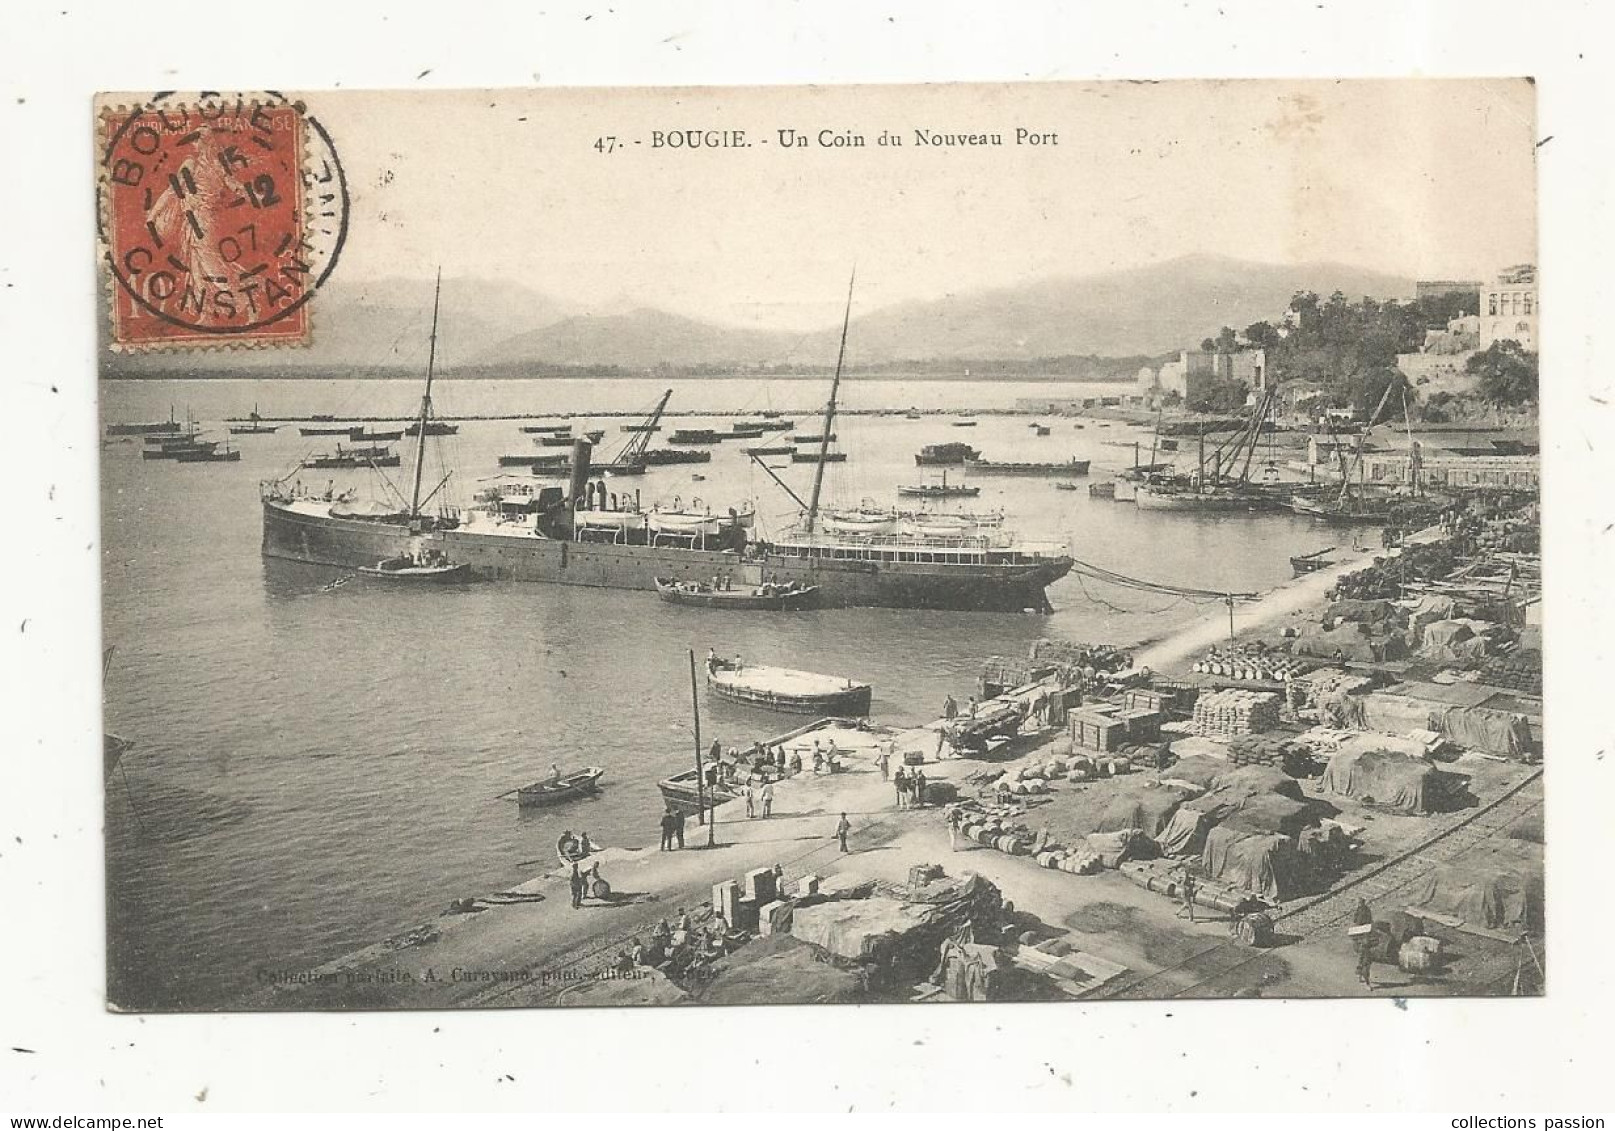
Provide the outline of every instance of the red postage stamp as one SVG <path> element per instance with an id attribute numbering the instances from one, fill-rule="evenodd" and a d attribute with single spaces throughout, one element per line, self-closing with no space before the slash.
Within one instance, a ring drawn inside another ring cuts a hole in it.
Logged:
<path id="1" fill-rule="evenodd" d="M 123 350 L 210 345 L 303 345 L 310 337 L 310 300 L 336 263 L 346 231 L 347 191 L 330 138 L 302 104 L 274 94 L 228 95 L 205 93 L 190 97 L 162 95 L 132 104 L 110 105 L 107 97 L 97 106 L 99 222 L 106 270 L 111 346 Z"/>

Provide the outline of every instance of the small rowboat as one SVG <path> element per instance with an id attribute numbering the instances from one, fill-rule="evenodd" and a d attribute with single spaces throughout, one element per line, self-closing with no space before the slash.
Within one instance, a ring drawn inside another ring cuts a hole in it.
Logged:
<path id="1" fill-rule="evenodd" d="M 1299 577 L 1305 574 L 1319 571 L 1337 563 L 1326 556 L 1336 547 L 1331 546 L 1308 554 L 1289 557 L 1293 575 Z"/>
<path id="2" fill-rule="evenodd" d="M 1074 483 L 1066 482 L 1063 481 L 1054 483 L 1055 489 L 1062 491 L 1075 491 L 1079 490 L 1079 485 Z"/>
<path id="3" fill-rule="evenodd" d="M 754 611 L 791 611 L 810 607 L 817 602 L 818 586 L 767 585 L 737 590 L 714 590 L 710 586 L 692 582 L 679 582 L 658 576 L 655 580 L 657 591 L 663 601 L 685 606 Z"/>
<path id="4" fill-rule="evenodd" d="M 423 564 L 410 556 L 382 560 L 374 566 L 359 567 L 358 571 L 361 575 L 393 581 L 421 583 L 442 583 L 466 580 L 469 575 L 469 564 L 443 561 L 433 564 Z"/>
<path id="5" fill-rule="evenodd" d="M 523 807 L 532 807 L 552 805 L 598 792 L 597 783 L 606 771 L 599 767 L 586 767 L 562 775 L 560 779 L 535 783 L 517 790 L 518 804 Z"/>

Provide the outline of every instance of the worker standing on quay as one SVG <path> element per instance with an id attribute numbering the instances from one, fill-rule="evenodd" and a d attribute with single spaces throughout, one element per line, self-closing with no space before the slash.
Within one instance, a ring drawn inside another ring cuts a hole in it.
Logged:
<path id="1" fill-rule="evenodd" d="M 660 819 L 661 832 L 660 851 L 671 851 L 675 825 L 673 812 L 668 807 Z"/>
<path id="2" fill-rule="evenodd" d="M 900 810 L 904 808 L 908 785 L 908 776 L 903 766 L 899 766 L 893 781 L 896 792 L 896 808 Z"/>
<path id="3" fill-rule="evenodd" d="M 681 849 L 685 848 L 685 832 L 686 814 L 681 810 L 673 810 L 674 832 L 677 848 Z"/>
<path id="4" fill-rule="evenodd" d="M 1195 908 L 1194 901 L 1196 890 L 1194 879 L 1186 864 L 1182 871 L 1182 878 L 1180 886 L 1180 892 L 1182 907 L 1178 917 L 1187 917 L 1191 924 L 1195 922 Z"/>
<path id="5" fill-rule="evenodd" d="M 761 790 L 762 817 L 767 818 L 771 816 L 771 811 L 774 795 L 774 787 L 772 782 L 765 782 Z"/>
<path id="6" fill-rule="evenodd" d="M 577 862 L 573 861 L 570 880 L 571 898 L 572 908 L 577 909 L 581 908 L 584 895 L 584 879 Z"/>
<path id="7" fill-rule="evenodd" d="M 943 716 L 945 720 L 953 720 L 957 715 L 958 711 L 958 707 L 954 698 L 950 694 L 945 697 L 943 708 Z"/>
<path id="8" fill-rule="evenodd" d="M 890 741 L 882 748 L 877 760 L 877 764 L 883 780 L 890 780 Z"/>
<path id="9" fill-rule="evenodd" d="M 845 812 L 842 812 L 834 833 L 839 843 L 839 850 L 843 853 L 849 852 L 847 838 L 851 828 Z"/>

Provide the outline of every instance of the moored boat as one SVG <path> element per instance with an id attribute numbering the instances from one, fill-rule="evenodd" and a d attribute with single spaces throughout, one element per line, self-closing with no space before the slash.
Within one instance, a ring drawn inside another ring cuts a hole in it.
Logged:
<path id="1" fill-rule="evenodd" d="M 680 428 L 674 430 L 667 438 L 667 443 L 674 444 L 706 445 L 721 442 L 722 438 L 719 433 L 712 429 L 698 428 Z"/>
<path id="2" fill-rule="evenodd" d="M 762 445 L 744 448 L 746 455 L 759 456 L 785 456 L 792 455 L 796 450 L 792 445 Z"/>
<path id="3" fill-rule="evenodd" d="M 766 582 L 758 586 L 735 589 L 713 588 L 709 582 L 680 582 L 660 577 L 656 579 L 656 591 L 664 602 L 678 605 L 745 611 L 793 611 L 811 607 L 817 602 L 818 590 L 816 586 L 803 586 L 796 583 L 782 584 Z"/>
<path id="4" fill-rule="evenodd" d="M 963 466 L 967 460 L 980 458 L 980 451 L 967 443 L 944 443 L 927 445 L 915 457 L 915 461 L 918 466 Z"/>
<path id="5" fill-rule="evenodd" d="M 1063 462 L 1004 462 L 981 459 L 965 459 L 964 465 L 969 471 L 985 474 L 1031 476 L 1086 476 L 1089 472 L 1091 461 L 1073 458 Z"/>
<path id="6" fill-rule="evenodd" d="M 1353 495 L 1343 499 L 1331 499 L 1295 494 L 1290 498 L 1289 505 L 1296 514 L 1334 525 L 1361 525 L 1388 524 L 1391 519 L 1391 501 Z"/>
<path id="7" fill-rule="evenodd" d="M 469 567 L 462 563 L 454 563 L 444 559 L 406 555 L 394 558 L 384 559 L 371 566 L 360 566 L 358 572 L 364 576 L 405 583 L 446 583 L 466 580 L 469 576 Z"/>
<path id="8" fill-rule="evenodd" d="M 1337 563 L 1326 556 L 1336 548 L 1332 546 L 1307 554 L 1293 556 L 1289 559 L 1294 577 L 1300 577 L 1306 574 L 1319 571 Z"/>
<path id="9" fill-rule="evenodd" d="M 735 799 L 740 796 L 739 787 L 731 783 L 711 780 L 702 788 L 696 772 L 693 768 L 669 776 L 658 781 L 657 785 L 667 808 L 687 816 L 693 816 L 703 811 L 703 802 L 707 809 Z"/>
<path id="10" fill-rule="evenodd" d="M 262 419 L 255 404 L 253 410 L 247 418 L 232 418 L 228 425 L 229 434 L 238 435 L 272 434 L 278 431 L 279 425 L 266 423 Z"/>
<path id="11" fill-rule="evenodd" d="M 834 463 L 845 462 L 848 458 L 846 452 L 838 451 L 821 452 L 817 451 L 804 451 L 799 449 L 792 452 L 792 463 Z"/>
<path id="12" fill-rule="evenodd" d="M 106 425 L 106 436 L 162 435 L 172 435 L 180 433 L 181 425 L 171 416 L 168 421 L 146 422 L 114 422 Z"/>
<path id="13" fill-rule="evenodd" d="M 1144 509 L 1215 512 L 1260 512 L 1283 508 L 1283 500 L 1254 486 L 1237 484 L 1206 485 L 1199 487 L 1168 483 L 1146 482 L 1139 484 L 1135 492 L 1135 504 Z"/>
<path id="14" fill-rule="evenodd" d="M 444 436 L 458 434 L 459 425 L 434 419 L 426 422 L 426 436 Z M 405 430 L 405 434 L 410 437 L 420 437 L 422 425 L 417 421 L 409 425 Z"/>
<path id="15" fill-rule="evenodd" d="M 371 430 L 361 427 L 353 430 L 349 435 L 354 442 L 369 443 L 393 442 L 402 439 L 405 429 L 385 430 Z"/>
<path id="16" fill-rule="evenodd" d="M 559 778 L 532 784 L 521 788 L 517 792 L 518 804 L 523 807 L 533 807 L 553 805 L 598 792 L 598 783 L 605 771 L 601 767 L 588 766 L 562 774 Z"/>
<path id="17" fill-rule="evenodd" d="M 980 487 L 962 484 L 948 484 L 946 469 L 939 484 L 915 484 L 899 485 L 897 492 L 900 496 L 926 498 L 970 498 L 980 495 Z"/>
<path id="18" fill-rule="evenodd" d="M 502 499 L 484 506 L 457 508 L 430 482 L 362 500 L 350 489 L 334 499 L 293 484 L 291 475 L 260 483 L 263 556 L 353 570 L 422 545 L 470 566 L 473 577 L 654 592 L 656 577 L 684 579 L 731 573 L 737 584 L 755 585 L 766 579 L 817 586 L 824 606 L 1015 612 L 1050 609 L 1046 588 L 1069 572 L 1074 564 L 1065 545 L 1027 541 L 1006 530 L 970 530 L 937 537 L 910 535 L 833 535 L 817 529 L 820 464 L 799 525 L 763 542 L 751 536 L 752 514 L 722 511 L 694 516 L 695 528 L 680 530 L 677 516 L 647 514 L 640 528 L 596 531 L 583 516 L 590 496 L 599 504 L 600 477 L 644 472 L 646 464 L 637 458 L 650 434 L 637 431 L 630 446 L 604 467 L 584 457 L 573 467 L 573 453 L 556 453 L 554 466 L 545 468 L 536 449 L 509 461 L 513 465 L 566 474 L 567 483 L 539 488 L 513 508 Z M 430 420 L 433 357 L 429 351 L 421 419 Z M 820 431 L 833 431 L 838 366 Z M 421 473 L 423 445 L 414 454 L 416 480 Z M 646 424 L 656 425 L 671 389 Z M 423 508 L 436 499 L 434 514 Z"/>
<path id="19" fill-rule="evenodd" d="M 712 451 L 703 449 L 652 449 L 648 448 L 641 453 L 642 461 L 648 466 L 659 466 L 710 462 L 712 458 Z"/>
<path id="20" fill-rule="evenodd" d="M 857 718 L 868 714 L 872 696 L 872 685 L 843 677 L 763 665 L 745 665 L 741 661 L 715 658 L 708 661 L 708 685 L 714 694 L 724 698 L 769 710 Z"/>
<path id="21" fill-rule="evenodd" d="M 362 467 L 398 467 L 401 463 L 400 456 L 385 448 L 348 449 L 339 444 L 335 452 L 311 456 L 301 461 L 301 467 L 308 469 L 354 469 Z"/>
<path id="22" fill-rule="evenodd" d="M 173 452 L 172 457 L 175 462 L 182 463 L 227 462 L 238 462 L 241 458 L 241 450 L 224 447 L 199 447 L 194 449 L 184 449 Z"/>

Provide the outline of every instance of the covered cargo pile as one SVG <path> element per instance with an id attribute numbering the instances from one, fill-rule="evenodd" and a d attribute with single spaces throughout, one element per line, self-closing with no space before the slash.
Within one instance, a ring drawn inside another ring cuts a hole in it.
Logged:
<path id="1" fill-rule="evenodd" d="M 1518 760 L 1530 756 L 1534 749 L 1529 721 L 1521 713 L 1482 705 L 1494 694 L 1486 689 L 1426 684 L 1402 684 L 1387 690 L 1354 698 L 1347 722 L 1362 729 L 1399 735 L 1428 729 L 1463 747 Z"/>
<path id="2" fill-rule="evenodd" d="M 1311 751 L 1306 745 L 1290 737 L 1273 735 L 1243 735 L 1232 738 L 1228 745 L 1230 762 L 1237 766 L 1269 768 L 1291 774 L 1304 774 L 1311 765 Z"/>
<path id="3" fill-rule="evenodd" d="M 1239 689 L 1227 689 L 1200 696 L 1196 701 L 1191 727 L 1193 733 L 1203 737 L 1244 735 L 1271 729 L 1278 725 L 1281 700 L 1277 693 Z"/>
<path id="4" fill-rule="evenodd" d="M 1305 870 L 1292 838 L 1281 834 L 1255 832 L 1228 823 L 1209 830 L 1201 856 L 1201 868 L 1207 877 L 1277 902 L 1289 899 L 1303 892 L 1305 885 Z"/>
<path id="5" fill-rule="evenodd" d="M 1004 990 L 1007 982 L 1011 981 L 1009 964 L 998 947 L 989 944 L 961 942 L 949 938 L 941 944 L 937 965 L 927 981 L 939 986 L 952 1000 L 983 1002 L 1005 1000 Z"/>
<path id="6" fill-rule="evenodd" d="M 1210 789 L 1200 796 L 1185 799 L 1155 838 L 1161 853 L 1177 856 L 1202 853 L 1209 831 L 1248 810 L 1251 816 L 1240 825 L 1248 830 L 1296 834 L 1317 821 L 1312 805 L 1306 802 L 1297 782 L 1282 772 L 1264 767 L 1231 767 L 1225 763 L 1216 763 L 1217 772 L 1209 778 Z M 1178 773 L 1178 766 L 1168 773 Z"/>
<path id="7" fill-rule="evenodd" d="M 1324 792 L 1382 806 L 1402 813 L 1420 815 L 1431 813 L 1438 807 L 1441 793 L 1439 771 L 1420 759 L 1387 751 L 1364 751 L 1346 750 L 1332 756 L 1325 768 L 1320 784 Z"/>
<path id="8" fill-rule="evenodd" d="M 823 1004 L 857 1002 L 864 998 L 862 981 L 856 974 L 825 961 L 813 947 L 787 934 L 777 934 L 749 943 L 711 965 L 712 980 L 699 991 L 700 1004 Z"/>
<path id="9" fill-rule="evenodd" d="M 866 984 L 885 984 L 891 980 L 920 979 L 931 971 L 942 940 L 969 931 L 992 937 L 1002 929 L 1002 898 L 996 886 L 978 875 L 967 873 L 956 879 L 942 877 L 895 891 L 875 886 L 876 894 L 859 897 L 870 885 L 857 885 L 850 889 L 854 897 L 798 901 L 793 911 L 790 934 L 821 949 L 836 960 L 869 967 Z"/>
<path id="10" fill-rule="evenodd" d="M 1400 630 L 1378 633 L 1370 632 L 1370 626 L 1361 622 L 1345 622 L 1331 629 L 1320 625 L 1307 625 L 1299 631 L 1292 645 L 1293 652 L 1301 656 L 1369 663 L 1391 661 L 1405 658 L 1407 654 L 1405 638 Z"/>
<path id="11" fill-rule="evenodd" d="M 1249 795 L 1273 793 L 1295 801 L 1304 800 L 1304 795 L 1296 779 L 1277 769 L 1259 766 L 1238 766 L 1225 769 L 1213 782 L 1214 790 L 1239 791 Z"/>
<path id="12" fill-rule="evenodd" d="M 1068 842 L 1090 834 L 1135 829 L 1152 838 L 1167 825 L 1179 805 L 1195 795 L 1194 791 L 1146 777 L 1134 777 L 1099 784 L 1078 792 L 1066 792 L 1057 804 L 1048 808 L 1044 815 L 1055 835 Z"/>
<path id="13" fill-rule="evenodd" d="M 1477 622 L 1461 619 L 1434 621 L 1422 627 L 1417 653 L 1423 658 L 1456 663 L 1482 663 L 1491 652 L 1491 644 L 1487 635 L 1476 631 Z"/>
<path id="14" fill-rule="evenodd" d="M 1366 694 L 1377 684 L 1373 677 L 1345 671 L 1340 668 L 1331 667 L 1317 670 L 1291 682 L 1288 687 L 1291 707 L 1297 710 L 1307 708 L 1316 709 L 1322 721 L 1339 724 L 1351 713 L 1350 697 Z"/>
<path id="15" fill-rule="evenodd" d="M 1325 610 L 1322 618 L 1325 625 L 1332 627 L 1341 623 L 1356 623 L 1393 629 L 1402 627 L 1403 613 L 1393 601 L 1382 599 L 1357 599 L 1345 598 L 1333 601 Z"/>
<path id="16" fill-rule="evenodd" d="M 1201 754 L 1180 758 L 1158 773 L 1161 781 L 1184 782 L 1197 787 L 1202 791 L 1210 789 L 1217 778 L 1229 771 L 1230 763 L 1224 760 Z"/>
<path id="17" fill-rule="evenodd" d="M 1530 724 L 1524 715 L 1516 712 L 1478 705 L 1450 707 L 1442 716 L 1440 732 L 1455 744 L 1465 748 L 1520 760 L 1530 760 L 1536 753 Z"/>
<path id="18" fill-rule="evenodd" d="M 1488 929 L 1534 931 L 1541 929 L 1543 898 L 1543 846 L 1510 838 L 1484 842 L 1428 875 L 1415 893 L 1412 903 L 1424 912 L 1448 916 Z"/>
<path id="19" fill-rule="evenodd" d="M 1311 804 L 1268 792 L 1264 792 L 1245 798 L 1229 816 L 1223 820 L 1222 826 L 1263 833 L 1275 833 L 1296 838 L 1309 826 L 1318 822 Z"/>
<path id="20" fill-rule="evenodd" d="M 1199 855 L 1203 850 L 1207 836 L 1216 823 L 1218 815 L 1209 808 L 1200 806 L 1197 801 L 1188 801 L 1178 808 L 1168 823 L 1154 838 L 1161 854 L 1169 856 Z"/>

